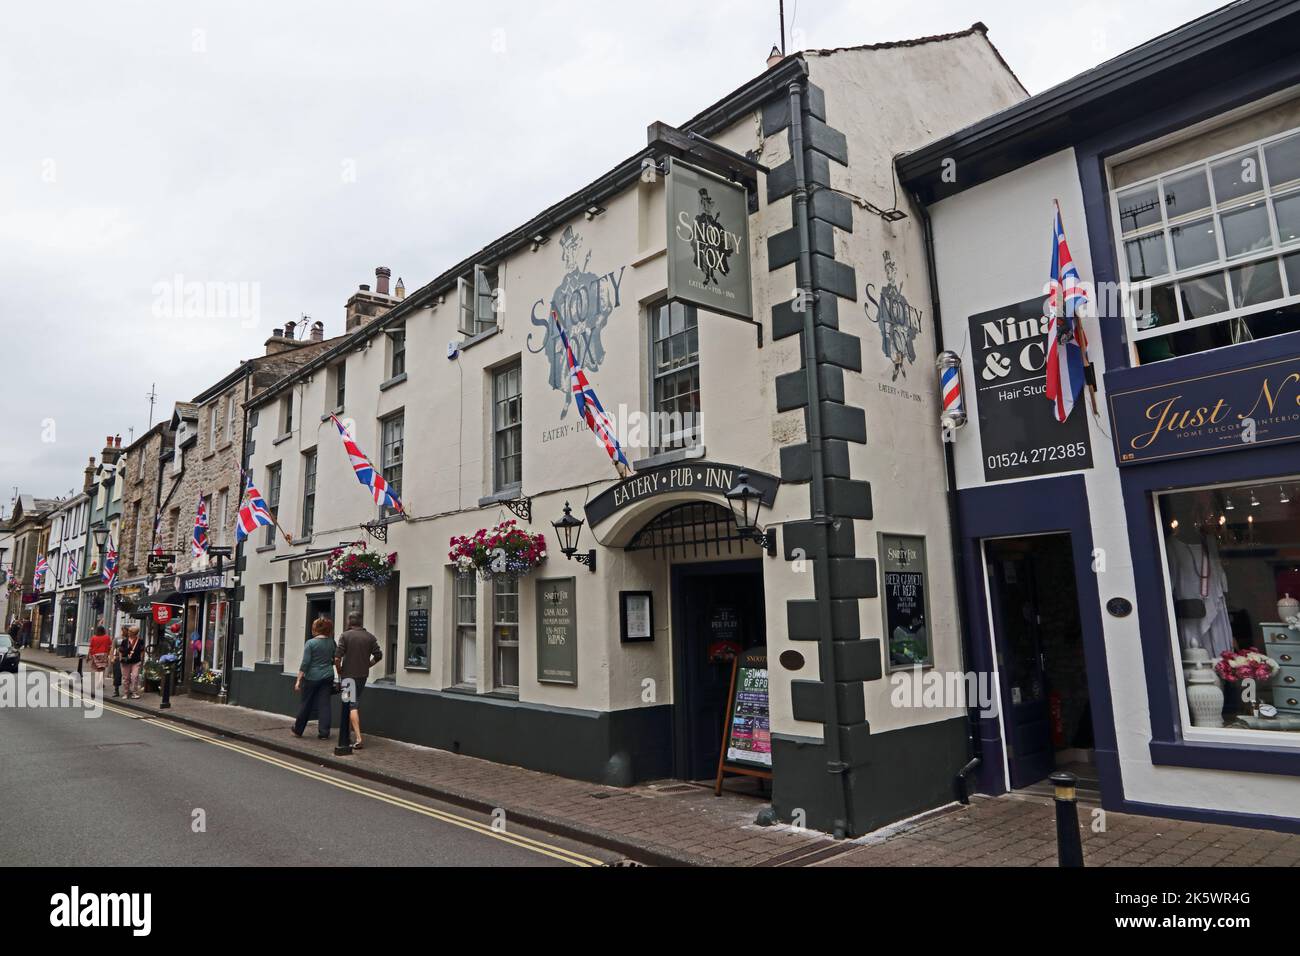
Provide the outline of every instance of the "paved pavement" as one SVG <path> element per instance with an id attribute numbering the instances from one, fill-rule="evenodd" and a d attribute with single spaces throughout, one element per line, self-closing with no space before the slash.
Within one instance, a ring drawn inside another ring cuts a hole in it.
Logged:
<path id="1" fill-rule="evenodd" d="M 618 855 L 514 825 L 507 817 L 499 830 L 484 815 L 320 769 L 307 761 L 290 759 L 111 705 L 93 718 L 82 708 L 6 708 L 0 716 L 0 865 L 176 866 L 193 865 L 307 866 L 324 864 L 374 866 L 598 866 Z"/>
<path id="2" fill-rule="evenodd" d="M 486 815 L 499 808 L 516 823 L 604 848 L 644 863 L 694 865 L 856 866 L 966 865 L 1049 866 L 1055 864 L 1055 826 L 1051 799 L 1031 796 L 974 797 L 969 807 L 956 806 L 852 841 L 835 842 L 825 835 L 784 826 L 760 827 L 753 822 L 764 801 L 730 792 L 717 799 L 709 789 L 670 780 L 627 788 L 605 787 L 368 735 L 365 750 L 344 758 L 333 757 L 333 741 L 291 737 L 289 718 L 190 696 L 173 697 L 170 719 L 394 787 L 395 791 L 414 792 Z M 1089 806 L 1081 805 L 1085 861 L 1089 866 L 1252 865 L 1266 858 L 1272 866 L 1300 863 L 1300 836 L 1115 813 L 1105 813 L 1105 830 L 1093 833 Z M 26 662 L 75 670 L 75 661 L 28 649 Z M 159 715 L 157 694 L 146 694 L 142 701 L 125 702 L 136 711 Z"/>

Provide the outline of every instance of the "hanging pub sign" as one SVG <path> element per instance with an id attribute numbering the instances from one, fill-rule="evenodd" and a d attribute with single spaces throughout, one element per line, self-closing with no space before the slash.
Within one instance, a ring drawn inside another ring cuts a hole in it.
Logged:
<path id="1" fill-rule="evenodd" d="M 1110 391 L 1108 395 L 1117 457 L 1120 466 L 1300 440 L 1300 354 L 1285 359 L 1156 385 Z"/>
<path id="2" fill-rule="evenodd" d="M 984 476 L 988 482 L 1074 471 L 1092 466 L 1086 404 L 1080 400 L 1064 424 L 1056 420 L 1046 393 L 1046 320 L 1042 298 L 1036 298 L 969 317 L 969 329 Z"/>
<path id="3" fill-rule="evenodd" d="M 723 747 L 720 755 L 714 792 L 720 796 L 724 774 L 736 774 L 771 779 L 772 757 L 770 726 L 769 680 L 766 646 L 757 646 L 733 656 L 731 681 L 723 735 Z"/>
<path id="4" fill-rule="evenodd" d="M 577 685 L 577 661 L 575 577 L 564 578 L 540 579 L 537 583 L 537 680 L 541 683 Z"/>
<path id="5" fill-rule="evenodd" d="M 175 558 L 175 554 L 149 554 L 146 560 L 146 573 L 150 575 L 164 574 L 168 573 L 168 568 L 173 565 Z"/>
<path id="6" fill-rule="evenodd" d="M 921 536 L 880 533 L 879 538 L 879 563 L 883 578 L 881 600 L 890 669 L 933 664 L 929 638 L 930 621 L 929 617 L 925 538 Z"/>
<path id="7" fill-rule="evenodd" d="M 666 182 L 668 299 L 697 305 L 708 310 L 748 320 L 753 318 L 751 287 L 747 194 L 744 187 L 668 156 Z"/>

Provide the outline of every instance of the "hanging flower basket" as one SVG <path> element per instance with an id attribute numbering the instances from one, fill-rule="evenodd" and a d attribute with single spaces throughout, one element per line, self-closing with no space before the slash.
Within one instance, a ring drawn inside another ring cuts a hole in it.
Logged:
<path id="1" fill-rule="evenodd" d="M 480 529 L 471 536 L 455 536 L 450 539 L 449 559 L 459 575 L 465 576 L 476 574 L 485 581 L 496 577 L 515 578 L 527 574 L 540 565 L 547 558 L 544 534 L 533 535 L 517 527 L 517 522 L 511 518 L 490 529 Z"/>
<path id="2" fill-rule="evenodd" d="M 326 583 L 341 588 L 372 587 L 384 587 L 391 579 L 397 558 L 396 552 L 385 555 L 368 549 L 364 542 L 356 542 L 334 550 L 328 560 L 325 575 Z"/>

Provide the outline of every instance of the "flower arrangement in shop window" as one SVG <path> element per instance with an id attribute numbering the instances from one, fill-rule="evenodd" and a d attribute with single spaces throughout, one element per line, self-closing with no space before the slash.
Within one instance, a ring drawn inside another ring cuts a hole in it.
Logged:
<path id="1" fill-rule="evenodd" d="M 455 536 L 450 539 L 449 559 L 459 575 L 477 574 L 486 581 L 498 576 L 515 577 L 526 574 L 541 564 L 547 558 L 545 536 L 541 534 L 530 534 L 517 526 L 517 522 L 512 519 L 501 522 L 491 529 L 480 529 L 470 536 Z"/>
<path id="2" fill-rule="evenodd" d="M 1252 650 L 1243 652 L 1223 651 L 1219 659 L 1214 666 L 1215 672 L 1227 682 L 1235 683 L 1253 679 L 1258 684 L 1263 684 L 1270 680 L 1279 668 L 1278 663 L 1264 654 Z"/>
<path id="3" fill-rule="evenodd" d="M 333 550 L 328 560 L 325 576 L 326 583 L 339 587 L 381 587 L 387 584 L 392 576 L 397 557 L 395 552 L 384 555 L 368 549 L 364 542 L 356 542 Z"/>

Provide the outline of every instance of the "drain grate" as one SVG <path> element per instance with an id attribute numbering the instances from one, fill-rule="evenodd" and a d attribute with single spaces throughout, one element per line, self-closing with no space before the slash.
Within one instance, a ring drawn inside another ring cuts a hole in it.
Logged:
<path id="1" fill-rule="evenodd" d="M 650 788 L 654 793 L 669 794 L 694 793 L 698 792 L 702 789 L 690 784 L 677 784 L 660 787 L 654 787 Z"/>

